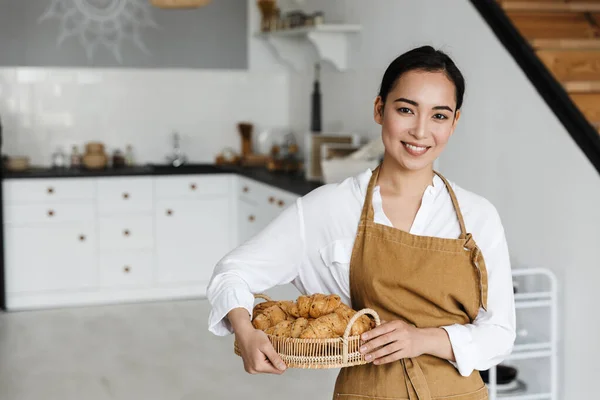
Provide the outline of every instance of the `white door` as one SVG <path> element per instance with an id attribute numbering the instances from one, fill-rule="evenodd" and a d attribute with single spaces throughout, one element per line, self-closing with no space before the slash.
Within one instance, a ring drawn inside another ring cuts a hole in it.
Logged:
<path id="1" fill-rule="evenodd" d="M 209 280 L 215 265 L 225 254 L 231 251 L 236 241 L 236 235 L 232 227 L 231 198 L 227 195 L 201 199 L 185 200 L 161 200 L 157 202 L 156 215 L 156 242 L 158 283 L 207 284 Z"/>
<path id="2" fill-rule="evenodd" d="M 97 266 L 95 252 L 95 227 L 93 223 L 84 224 L 52 224 L 32 226 L 5 226 L 6 277 L 8 293 L 36 292 L 54 290 L 80 289 L 90 287 L 96 284 Z"/>

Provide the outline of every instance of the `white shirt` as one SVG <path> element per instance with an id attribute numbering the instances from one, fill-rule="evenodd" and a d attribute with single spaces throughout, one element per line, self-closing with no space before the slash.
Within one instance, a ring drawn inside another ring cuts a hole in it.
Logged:
<path id="1" fill-rule="evenodd" d="M 226 317 L 227 313 L 234 308 L 243 307 L 251 314 L 254 304 L 253 293 L 259 293 L 278 285 L 292 283 L 304 294 L 320 293 L 340 295 L 344 302 L 350 306 L 349 267 L 352 250 L 371 172 L 367 171 L 357 176 L 349 178 L 338 184 L 325 185 L 300 198 L 283 212 L 256 236 L 228 254 L 217 264 L 207 290 L 208 299 L 213 307 L 209 317 L 209 331 L 222 337 L 233 332 Z M 450 183 L 456 194 L 466 225 L 483 254 L 488 274 L 488 311 L 481 309 L 473 324 L 442 326 L 448 333 L 456 361 L 452 363 L 464 377 L 476 370 L 485 370 L 499 363 L 512 352 L 515 336 L 515 309 L 510 261 L 503 226 L 495 207 L 484 198 Z M 460 226 L 449 194 L 442 180 L 436 174 L 432 183 L 424 192 L 421 205 L 410 230 L 411 234 L 456 239 L 460 234 Z M 375 186 L 373 194 L 374 222 L 392 226 L 383 209 L 379 187 Z"/>

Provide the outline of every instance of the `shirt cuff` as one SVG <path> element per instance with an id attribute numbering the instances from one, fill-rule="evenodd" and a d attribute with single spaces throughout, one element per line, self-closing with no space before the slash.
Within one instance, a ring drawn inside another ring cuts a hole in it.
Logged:
<path id="1" fill-rule="evenodd" d="M 474 344 L 470 330 L 466 327 L 458 324 L 440 327 L 445 329 L 449 337 L 455 358 L 455 362 L 448 360 L 458 371 L 462 376 L 467 377 L 471 375 L 474 370 L 474 361 L 471 355 L 473 353 L 472 348 Z"/>
<path id="2" fill-rule="evenodd" d="M 254 295 L 246 290 L 240 291 L 242 290 L 229 289 L 218 296 L 213 302 L 213 306 L 210 313 L 208 323 L 208 330 L 212 333 L 218 336 L 225 336 L 234 332 L 229 321 L 226 317 L 229 312 L 236 308 L 245 308 L 251 317 L 254 306 Z"/>

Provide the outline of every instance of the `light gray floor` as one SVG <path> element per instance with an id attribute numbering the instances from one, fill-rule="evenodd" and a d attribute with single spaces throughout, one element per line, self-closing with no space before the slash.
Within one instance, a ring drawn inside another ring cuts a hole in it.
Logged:
<path id="1" fill-rule="evenodd" d="M 232 351 L 233 337 L 215 337 L 207 331 L 209 304 L 204 300 L 132 304 L 8 313 L 0 313 L 0 400 L 155 400 L 183 400 L 242 399 L 247 400 L 275 398 L 311 400 L 330 399 L 337 370 L 289 370 L 282 376 L 245 374 L 241 360 Z"/>

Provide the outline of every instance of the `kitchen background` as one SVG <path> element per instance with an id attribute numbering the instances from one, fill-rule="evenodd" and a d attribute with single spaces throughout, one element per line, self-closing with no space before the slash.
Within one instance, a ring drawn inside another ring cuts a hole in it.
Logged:
<path id="1" fill-rule="evenodd" d="M 29 157 L 32 166 L 51 166 L 53 153 L 60 149 L 69 155 L 72 146 L 101 140 L 110 152 L 132 145 L 137 163 L 163 163 L 172 150 L 172 132 L 181 134 L 181 146 L 192 163 L 213 163 L 217 154 L 227 147 L 240 151 L 239 121 L 251 121 L 257 134 L 270 131 L 293 133 L 304 155 L 311 117 L 311 97 L 317 52 L 302 39 L 292 40 L 288 63 L 276 50 L 276 43 L 256 34 L 260 28 L 260 14 L 253 0 L 216 0 L 197 10 L 165 10 L 149 7 L 131 8 L 141 25 L 122 20 L 122 31 L 139 39 L 138 45 L 128 36 L 118 48 L 98 45 L 87 55 L 94 37 L 69 36 L 57 45 L 61 32 L 72 30 L 80 15 L 67 21 L 53 16 L 39 20 L 52 6 L 58 15 L 71 15 L 65 7 L 77 3 L 69 0 L 0 0 L 0 115 L 3 127 L 3 155 Z M 323 132 L 359 134 L 363 141 L 377 138 L 379 133 L 372 119 L 372 106 L 383 71 L 395 56 L 415 45 L 430 44 L 451 54 L 467 78 L 466 100 L 459 128 L 439 162 L 440 171 L 464 187 L 490 199 L 502 216 L 515 268 L 546 267 L 559 277 L 559 393 L 563 399 L 590 397 L 595 393 L 595 362 L 600 356 L 600 343 L 596 338 L 600 325 L 592 295 L 599 280 L 600 186 L 594 169 L 468 0 L 376 1 L 342 0 L 279 0 L 281 10 L 323 11 L 326 22 L 358 25 L 360 30 L 342 35 L 348 53 L 340 65 L 325 60 L 321 65 Z"/>

